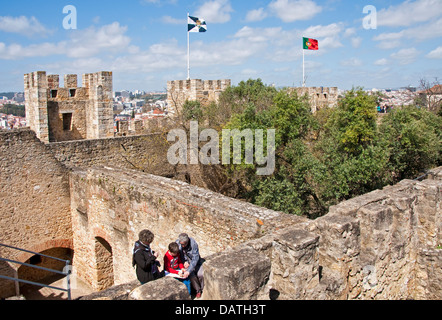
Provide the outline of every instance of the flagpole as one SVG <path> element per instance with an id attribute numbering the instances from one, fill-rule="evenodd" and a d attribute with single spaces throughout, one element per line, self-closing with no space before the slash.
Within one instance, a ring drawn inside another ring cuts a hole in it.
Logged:
<path id="1" fill-rule="evenodd" d="M 305 80 L 305 52 L 304 47 L 302 51 L 303 51 L 303 78 L 302 83 L 303 81 L 303 87 L 305 87 L 305 83 L 306 85 Z"/>
<path id="2" fill-rule="evenodd" d="M 188 75 L 187 80 L 190 80 L 190 33 L 188 29 L 187 34 L 187 44 L 188 48 L 187 52 L 188 58 L 187 56 L 188 69 L 187 67 Z M 189 12 L 187 16 L 188 18 L 189 20 Z"/>

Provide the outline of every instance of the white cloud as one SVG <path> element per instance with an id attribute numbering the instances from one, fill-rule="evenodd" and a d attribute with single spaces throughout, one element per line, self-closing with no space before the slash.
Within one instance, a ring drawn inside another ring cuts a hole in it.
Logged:
<path id="1" fill-rule="evenodd" d="M 7 60 L 15 60 L 24 58 L 39 57 L 44 57 L 56 54 L 61 54 L 66 51 L 66 47 L 64 42 L 56 44 L 45 42 L 47 43 L 34 44 L 24 47 L 22 45 L 14 43 L 9 45 L 3 44 L 5 43 L 0 43 L 0 59 Z"/>
<path id="2" fill-rule="evenodd" d="M 131 73 L 146 72 L 152 72 L 174 68 L 185 67 L 187 64 L 187 55 L 185 47 L 179 47 L 178 42 L 174 39 L 169 41 L 152 45 L 148 50 L 127 55 L 115 59 L 112 65 L 112 70 Z"/>
<path id="3" fill-rule="evenodd" d="M 362 38 L 360 37 L 355 37 L 351 39 L 352 46 L 355 48 L 359 48 L 362 42 Z"/>
<path id="4" fill-rule="evenodd" d="M 375 65 L 379 66 L 383 66 L 388 64 L 388 60 L 386 58 L 382 58 L 380 59 L 375 61 L 374 64 Z"/>
<path id="5" fill-rule="evenodd" d="M 281 27 L 267 28 L 253 28 L 246 26 L 237 32 L 234 36 L 234 38 L 238 38 L 250 43 L 265 42 L 273 41 L 277 41 L 284 33 Z"/>
<path id="6" fill-rule="evenodd" d="M 380 41 L 378 47 L 384 49 L 391 49 L 400 46 L 402 39 L 412 39 L 419 42 L 425 40 L 437 38 L 442 36 L 442 18 L 414 27 L 402 30 L 397 32 L 387 33 L 383 33 L 378 35 L 373 38 L 374 41 Z"/>
<path id="7" fill-rule="evenodd" d="M 426 57 L 433 59 L 442 59 L 442 46 L 439 46 L 439 47 L 429 53 Z"/>
<path id="8" fill-rule="evenodd" d="M 391 54 L 391 59 L 396 60 L 399 64 L 403 65 L 407 65 L 413 63 L 417 58 L 420 53 L 416 48 L 411 48 L 407 49 L 403 49 L 395 53 Z"/>
<path id="9" fill-rule="evenodd" d="M 128 27 L 122 26 L 117 22 L 115 22 L 109 25 L 106 25 L 98 29 L 93 26 L 83 30 L 74 30 L 71 39 L 68 41 L 67 56 L 75 58 L 81 58 L 93 56 L 101 52 L 106 51 L 117 52 L 126 50 L 130 43 L 130 38 L 125 35 Z"/>
<path id="10" fill-rule="evenodd" d="M 349 28 L 347 29 L 346 29 L 344 33 L 344 37 L 348 37 L 352 36 L 356 34 L 356 29 L 354 28 Z"/>
<path id="11" fill-rule="evenodd" d="M 442 36 L 442 18 L 439 19 L 431 22 L 430 23 L 421 25 L 404 31 L 404 35 L 409 38 L 415 39 L 419 41 L 435 38 L 440 37 Z M 440 1 L 441 3 L 442 5 L 442 1 Z"/>
<path id="12" fill-rule="evenodd" d="M 246 20 L 248 22 L 252 22 L 261 21 L 265 19 L 268 15 L 264 8 L 260 8 L 258 9 L 252 10 L 247 13 Z"/>
<path id="13" fill-rule="evenodd" d="M 170 16 L 163 16 L 161 20 L 162 20 L 163 23 L 170 24 L 182 25 L 186 25 L 187 21 L 186 19 L 177 19 Z"/>
<path id="14" fill-rule="evenodd" d="M 0 18 L 0 31 L 2 31 L 11 33 L 15 33 L 23 35 L 30 37 L 35 35 L 46 36 L 52 32 L 46 28 L 34 17 L 28 18 L 24 16 L 16 17 L 4 16 Z"/>
<path id="15" fill-rule="evenodd" d="M 362 66 L 363 62 L 359 59 L 355 58 L 351 58 L 346 60 L 341 61 L 341 65 L 343 66 L 354 67 Z"/>
<path id="16" fill-rule="evenodd" d="M 340 36 L 344 28 L 343 23 L 334 23 L 324 26 L 320 25 L 312 26 L 308 28 L 302 32 L 302 36 L 313 38 L 319 40 L 319 45 L 321 53 L 322 53 L 324 49 L 335 48 L 342 47 L 343 46 L 340 40 Z"/>
<path id="17" fill-rule="evenodd" d="M 241 75 L 248 77 L 253 77 L 257 75 L 259 75 L 259 71 L 258 71 L 254 69 L 244 69 L 241 71 Z"/>
<path id="18" fill-rule="evenodd" d="M 319 40 L 320 51 L 314 53 L 321 55 L 331 49 L 343 46 L 340 40 L 340 36 L 345 27 L 340 23 L 334 23 L 332 24 L 323 26 L 321 25 L 312 26 L 304 30 L 285 30 L 281 27 L 265 28 L 254 28 L 246 26 L 239 30 L 234 36 L 235 39 L 240 39 L 246 49 L 252 48 L 254 53 L 249 55 L 277 62 L 288 62 L 295 61 L 302 57 L 301 40 L 303 36 L 315 38 Z"/>
<path id="19" fill-rule="evenodd" d="M 401 39 L 404 35 L 404 31 L 400 31 L 402 32 L 390 33 L 383 33 L 379 35 L 374 37 L 373 40 L 378 41 L 389 41 Z"/>
<path id="20" fill-rule="evenodd" d="M 322 11 L 322 8 L 315 3 L 314 1 L 310 0 L 273 0 L 269 5 L 269 9 L 278 17 L 284 22 L 292 22 L 300 20 L 309 20 Z"/>
<path id="21" fill-rule="evenodd" d="M 430 20 L 442 16 L 442 1 L 438 0 L 420 0 L 412 1 L 408 0 L 398 5 L 391 6 L 387 9 L 383 9 L 378 12 L 377 22 L 379 26 L 388 26 L 392 27 L 405 26 L 410 26 L 417 23 L 429 21 Z"/>
<path id="22" fill-rule="evenodd" d="M 315 37 L 319 38 L 326 37 L 330 37 L 335 36 L 343 30 L 343 24 L 341 23 L 334 23 L 324 26 L 320 25 L 312 26 L 306 29 L 304 32 L 307 36 Z"/>
<path id="23" fill-rule="evenodd" d="M 392 40 L 394 41 L 383 41 L 378 44 L 377 47 L 387 50 L 396 48 L 402 45 L 401 41 L 397 40 Z"/>
<path id="24" fill-rule="evenodd" d="M 231 18 L 230 14 L 233 10 L 230 4 L 230 0 L 215 0 L 209 1 L 204 3 L 197 11 L 196 16 L 207 21 L 207 23 L 224 23 L 229 22 Z"/>
<path id="25" fill-rule="evenodd" d="M 93 26 L 83 30 L 72 30 L 70 39 L 56 43 L 48 43 L 32 44 L 24 47 L 20 44 L 0 45 L 0 59 L 9 60 L 14 60 L 23 58 L 38 57 L 42 57 L 54 55 L 65 55 L 71 58 L 88 58 L 103 52 L 117 52 L 131 50 L 136 52 L 136 47 L 130 47 L 130 38 L 125 35 L 127 28 L 120 25 L 117 21 L 109 25 L 106 25 L 100 28 Z"/>

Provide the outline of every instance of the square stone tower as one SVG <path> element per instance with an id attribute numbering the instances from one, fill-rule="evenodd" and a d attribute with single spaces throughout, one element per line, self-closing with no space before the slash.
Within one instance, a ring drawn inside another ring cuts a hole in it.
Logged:
<path id="1" fill-rule="evenodd" d="M 180 113 L 186 100 L 193 101 L 200 101 L 203 106 L 210 104 L 212 102 L 217 102 L 221 93 L 231 86 L 231 79 L 217 80 L 209 80 L 194 79 L 190 80 L 180 80 L 168 81 L 167 88 L 167 102 L 169 110 L 174 116 Z"/>
<path id="2" fill-rule="evenodd" d="M 312 113 L 316 113 L 317 111 L 327 107 L 333 108 L 337 106 L 338 100 L 338 87 L 297 87 L 295 88 L 291 88 L 288 90 L 294 91 L 299 95 L 297 96 L 302 96 L 307 95 L 309 98 L 312 110 Z"/>
<path id="3" fill-rule="evenodd" d="M 79 88 L 77 75 L 64 75 L 64 87 L 59 87 L 59 75 L 47 75 L 43 70 L 24 75 L 24 80 L 26 115 L 28 126 L 36 133 L 38 138 L 45 143 L 75 140 L 109 138 L 114 136 L 113 121 L 113 104 L 112 93 L 113 89 L 112 78 L 112 72 L 100 72 L 83 75 L 83 85 Z"/>

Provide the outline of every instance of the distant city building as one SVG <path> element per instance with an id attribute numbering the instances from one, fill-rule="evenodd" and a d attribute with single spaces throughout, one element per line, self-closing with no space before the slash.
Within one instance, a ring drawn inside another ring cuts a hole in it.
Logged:
<path id="1" fill-rule="evenodd" d="M 431 88 L 424 90 L 420 91 L 419 94 L 420 98 L 425 102 L 426 106 L 428 109 L 433 111 L 438 109 L 442 107 L 442 85 L 436 85 Z"/>
<path id="2" fill-rule="evenodd" d="M 121 92 L 121 97 L 129 99 L 131 95 L 131 92 L 126 90 L 122 91 Z"/>
<path id="3" fill-rule="evenodd" d="M 13 101 L 18 102 L 16 103 L 21 103 L 25 101 L 24 93 L 20 92 L 19 93 L 15 93 L 14 96 Z"/>

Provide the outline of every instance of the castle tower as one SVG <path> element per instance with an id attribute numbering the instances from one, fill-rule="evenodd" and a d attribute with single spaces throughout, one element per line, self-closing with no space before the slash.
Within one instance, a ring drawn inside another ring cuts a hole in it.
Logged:
<path id="1" fill-rule="evenodd" d="M 191 80 L 180 80 L 168 81 L 167 88 L 167 103 L 169 107 L 169 111 L 174 115 L 181 113 L 184 104 L 186 100 L 193 101 L 199 101 L 203 106 L 208 105 L 212 102 L 217 102 L 222 92 L 231 86 L 231 79 L 217 80 L 208 80 L 204 81 L 200 79 L 193 79 Z"/>
<path id="2" fill-rule="evenodd" d="M 45 143 L 64 141 L 88 139 L 97 139 L 113 137 L 112 76 L 112 72 L 100 72 L 83 75 L 83 87 L 78 87 L 78 75 L 64 75 L 64 87 L 59 87 L 59 75 L 49 75 L 40 71 L 24 75 L 26 108 L 26 115 L 29 127 L 36 132 L 38 138 Z"/>
<path id="3" fill-rule="evenodd" d="M 35 131 L 38 138 L 45 143 L 49 143 L 48 111 L 47 109 L 48 95 L 48 83 L 46 75 L 46 72 L 39 71 L 24 75 L 24 86 L 26 106 L 26 117 L 28 125 Z"/>
<path id="4" fill-rule="evenodd" d="M 86 112 L 86 117 L 89 124 L 87 139 L 96 139 L 109 138 L 114 136 L 113 111 L 113 91 L 112 72 L 100 72 L 96 73 L 83 75 L 83 87 L 88 88 L 89 97 L 89 101 Z"/>
<path id="5" fill-rule="evenodd" d="M 310 104 L 312 109 L 312 113 L 316 113 L 319 110 L 329 107 L 333 108 L 337 106 L 338 100 L 338 87 L 297 87 L 295 88 L 290 88 L 291 92 L 295 91 L 298 96 L 302 96 L 307 95 L 309 98 Z"/>

